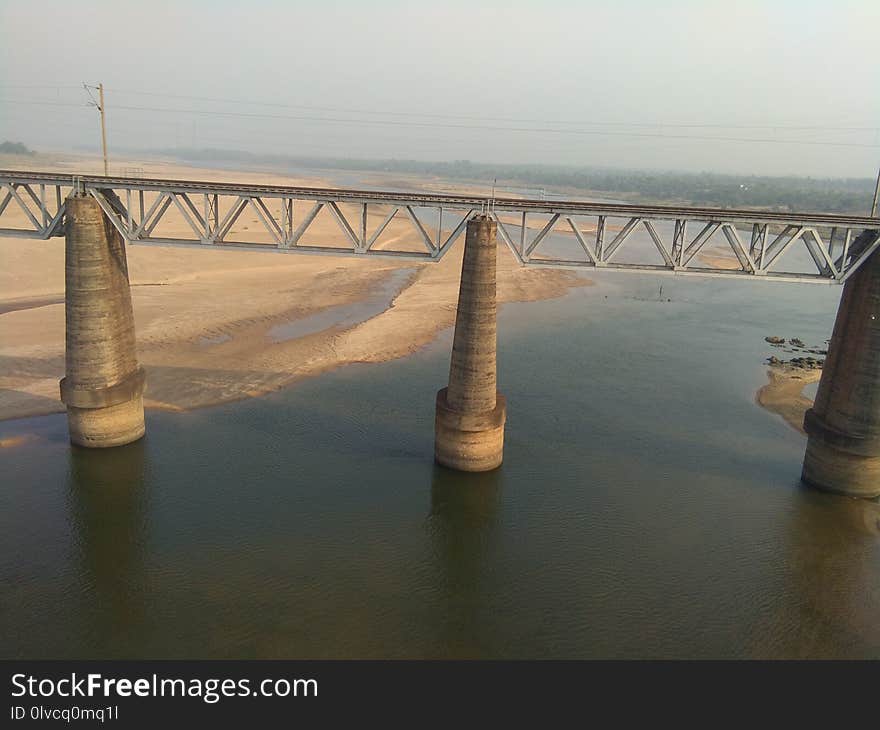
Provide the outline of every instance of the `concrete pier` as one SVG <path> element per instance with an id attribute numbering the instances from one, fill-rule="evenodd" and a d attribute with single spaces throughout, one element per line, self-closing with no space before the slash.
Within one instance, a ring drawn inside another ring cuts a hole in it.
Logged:
<path id="1" fill-rule="evenodd" d="M 809 437 L 804 460 L 802 478 L 805 483 L 820 489 L 856 497 L 874 497 L 880 495 L 880 251 L 873 254 L 845 284 L 824 368 L 813 408 L 807 411 L 804 425 Z"/>
<path id="2" fill-rule="evenodd" d="M 435 459 L 442 466 L 469 472 L 487 471 L 498 467 L 502 462 L 506 406 L 504 397 L 497 392 L 496 363 L 497 328 L 496 323 L 496 243 L 497 223 L 488 216 L 476 215 L 467 224 L 466 236 L 448 387 L 439 390 L 436 400 L 435 429 Z"/>
<path id="3" fill-rule="evenodd" d="M 66 344 L 65 377 L 60 382 L 61 398 L 67 408 L 70 439 L 73 444 L 89 447 L 110 447 L 130 443 L 142 437 L 145 431 L 143 401 L 144 371 L 137 363 L 134 324 L 124 242 L 93 197 L 74 193 L 67 199 L 65 280 Z"/>

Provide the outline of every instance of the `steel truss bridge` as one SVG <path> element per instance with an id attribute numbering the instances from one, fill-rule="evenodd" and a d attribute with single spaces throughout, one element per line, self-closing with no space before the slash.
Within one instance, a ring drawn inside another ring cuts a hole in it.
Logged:
<path id="1" fill-rule="evenodd" d="M 862 216 L 508 198 L 489 199 L 471 195 L 393 192 L 76 175 L 0 170 L 0 235 L 44 239 L 64 234 L 66 196 L 73 192 L 94 196 L 120 234 L 130 243 L 312 253 L 393 256 L 432 261 L 440 260 L 464 230 L 474 212 L 486 212 L 497 221 L 499 235 L 523 266 L 548 266 L 837 283 L 845 282 L 880 246 L 880 219 Z M 331 240 L 310 241 L 308 235 L 315 220 L 326 209 L 339 228 Z M 409 235 L 387 238 L 390 228 L 405 224 Z M 252 227 L 238 222 L 249 213 Z M 173 236 L 161 231 L 173 226 Z"/>

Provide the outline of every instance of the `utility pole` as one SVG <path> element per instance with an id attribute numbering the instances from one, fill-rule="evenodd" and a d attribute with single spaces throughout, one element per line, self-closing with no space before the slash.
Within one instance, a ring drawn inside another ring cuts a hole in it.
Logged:
<path id="1" fill-rule="evenodd" d="M 94 106 L 99 110 L 100 116 L 102 145 L 104 172 L 104 176 L 109 176 L 108 165 L 108 160 L 106 136 L 106 123 L 105 114 L 104 91 L 103 83 L 99 83 L 97 87 L 88 85 L 83 82 L 83 86 L 86 90 L 91 100 L 90 104 Z M 97 102 L 92 98 L 91 89 L 96 89 L 99 93 L 99 97 Z"/>
<path id="2" fill-rule="evenodd" d="M 102 145 L 104 168 L 104 175 L 108 177 L 108 158 L 107 153 L 106 130 L 105 112 L 104 93 L 103 83 L 99 83 L 99 107 L 101 123 Z"/>
<path id="3" fill-rule="evenodd" d="M 880 171 L 878 171 L 878 175 L 875 187 L 871 211 L 871 217 L 878 217 L 878 199 L 880 199 Z"/>

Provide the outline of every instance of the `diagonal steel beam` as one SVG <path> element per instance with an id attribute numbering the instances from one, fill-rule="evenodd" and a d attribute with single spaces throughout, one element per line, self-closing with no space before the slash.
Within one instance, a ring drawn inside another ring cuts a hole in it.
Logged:
<path id="1" fill-rule="evenodd" d="M 522 264 L 523 260 L 512 239 L 506 227 L 497 212 L 492 215 L 494 215 L 494 220 L 496 221 L 497 229 L 503 240 L 508 247 L 512 252 L 517 260 Z M 463 220 L 459 225 L 458 232 L 465 227 L 471 212 L 470 210 Z"/>
<path id="2" fill-rule="evenodd" d="M 6 196 L 0 204 L 0 216 L 4 212 L 10 201 L 12 200 L 12 196 L 11 192 L 7 192 Z M 0 189 L 5 189 L 8 187 L 4 184 L 0 184 Z"/>
<path id="3" fill-rule="evenodd" d="M 238 198 L 228 211 L 215 234 L 215 241 L 222 242 L 229 233 L 237 220 L 247 207 L 247 198 L 244 196 L 238 196 Z"/>
<path id="4" fill-rule="evenodd" d="M 815 233 L 815 241 L 826 263 L 831 274 L 835 278 L 839 278 L 840 273 L 835 265 L 831 248 L 831 242 L 826 246 L 819 235 L 817 230 Z"/>
<path id="5" fill-rule="evenodd" d="M 720 223 L 713 221 L 709 221 L 705 225 L 686 249 L 683 256 L 682 268 L 687 267 L 696 254 L 703 248 L 720 226 Z"/>
<path id="6" fill-rule="evenodd" d="M 339 226 L 349 239 L 355 249 L 360 249 L 360 240 L 353 228 L 345 217 L 335 201 L 326 201 L 327 204 Z"/>
<path id="7" fill-rule="evenodd" d="M 251 199 L 252 207 L 254 204 L 260 209 L 256 211 L 261 218 L 265 215 L 264 222 L 268 229 L 271 225 L 270 233 L 274 232 L 276 240 L 280 245 L 284 238 L 284 231 L 282 227 L 276 220 L 272 213 L 261 197 L 256 197 Z M 262 210 L 262 215 L 259 214 Z"/>
<path id="8" fill-rule="evenodd" d="M 40 208 L 42 209 L 43 205 L 40 199 L 34 192 L 29 184 L 23 184 L 21 187 L 27 192 L 32 201 Z"/>
<path id="9" fill-rule="evenodd" d="M 617 234 L 608 247 L 602 260 L 608 263 L 616 252 L 629 236 L 642 218 L 636 217 L 632 217 L 627 223 L 621 231 Z"/>
<path id="10" fill-rule="evenodd" d="M 467 223 L 474 211 L 474 209 L 468 209 L 461 220 L 453 231 L 451 231 L 445 242 L 442 245 L 438 253 L 438 258 L 445 254 L 445 253 L 453 244 L 466 228 Z"/>
<path id="11" fill-rule="evenodd" d="M 152 205 L 145 214 L 143 210 L 143 199 L 141 196 L 141 220 L 134 232 L 132 238 L 138 238 L 144 233 L 149 222 L 154 213 L 164 201 L 168 193 L 162 192 L 157 197 Z"/>
<path id="12" fill-rule="evenodd" d="M 533 252 L 559 220 L 561 214 L 555 212 L 536 236 L 526 250 L 523 259 L 527 261 Z"/>
<path id="13" fill-rule="evenodd" d="M 794 233 L 790 235 L 789 239 L 783 243 L 779 243 L 774 250 L 771 243 L 769 259 L 766 260 L 765 267 L 768 271 L 774 265 L 791 245 L 801 238 L 807 228 L 800 225 Z M 776 245 L 782 234 L 774 242 Z M 788 226 L 786 229 L 787 231 L 794 226 Z"/>
<path id="14" fill-rule="evenodd" d="M 370 237 L 366 243 L 365 250 L 369 251 L 376 241 L 393 219 L 399 210 L 399 206 L 393 206 L 382 222 Z"/>
<path id="15" fill-rule="evenodd" d="M 864 239 L 866 244 L 861 253 L 857 254 L 845 271 L 839 278 L 840 281 L 847 281 L 871 255 L 880 248 L 880 230 L 865 230 L 858 238 L 866 237 Z M 873 242 L 868 243 L 871 239 L 871 233 L 874 237 Z"/>
<path id="16" fill-rule="evenodd" d="M 173 193 L 168 192 L 164 194 L 164 202 L 160 205 L 153 218 L 143 231 L 147 237 L 150 237 L 153 231 L 161 221 L 162 218 L 172 203 L 173 199 Z"/>
<path id="17" fill-rule="evenodd" d="M 658 250 L 661 254 L 664 260 L 669 267 L 674 267 L 673 259 L 671 258 L 654 226 L 650 220 L 643 219 L 643 223 Z"/>
<path id="18" fill-rule="evenodd" d="M 593 253 L 590 249 L 582 234 L 569 215 L 566 220 L 571 228 L 578 242 L 587 255 L 590 261 L 594 264 L 596 263 L 596 259 Z"/>
<path id="19" fill-rule="evenodd" d="M 276 245 L 281 246 L 283 241 L 283 233 L 274 218 L 260 198 L 248 197 L 248 205 L 252 208 L 266 230 L 271 235 L 275 241 Z"/>
<path id="20" fill-rule="evenodd" d="M 197 226 L 195 221 L 178 198 L 178 195 L 174 193 L 170 193 L 171 199 L 183 217 L 194 233 L 197 238 L 202 239 L 203 235 L 202 230 Z"/>
<path id="21" fill-rule="evenodd" d="M 185 204 L 198 224 L 202 229 L 206 230 L 206 218 L 204 218 L 186 192 L 182 192 L 177 195 Z"/>
<path id="22" fill-rule="evenodd" d="M 316 201 L 313 207 L 303 220 L 291 237 L 289 245 L 291 247 L 297 246 L 299 241 L 306 230 L 324 206 L 324 202 L 320 201 Z"/>
<path id="23" fill-rule="evenodd" d="M 745 249 L 744 245 L 737 231 L 733 225 L 729 223 L 723 223 L 722 229 L 727 240 L 730 246 L 738 260 L 742 270 L 753 274 L 756 270 L 755 262 L 751 256 Z"/>
<path id="24" fill-rule="evenodd" d="M 880 230 L 870 229 L 865 229 L 851 241 L 848 235 L 844 245 L 844 251 L 837 263 L 839 272 L 838 281 L 845 281 L 867 259 L 866 252 L 872 252 L 880 240 Z"/>
<path id="25" fill-rule="evenodd" d="M 66 213 L 66 202 L 63 202 L 55 214 L 48 223 L 45 229 L 45 237 L 49 238 L 60 234 L 60 230 Z"/>
<path id="26" fill-rule="evenodd" d="M 129 240 L 129 234 L 123 221 L 120 217 L 119 213 L 114 207 L 101 190 L 92 188 L 87 191 L 98 203 L 107 218 L 125 240 Z"/>
<path id="27" fill-rule="evenodd" d="M 806 229 L 802 238 L 813 261 L 816 266 L 818 273 L 826 276 L 830 274 L 836 278 L 837 272 L 829 254 L 817 230 L 813 226 Z"/>
<path id="28" fill-rule="evenodd" d="M 433 254 L 436 253 L 437 249 L 421 222 L 410 205 L 406 205 L 405 210 L 408 216 L 411 220 L 414 226 L 418 231 L 422 237 L 428 251 Z"/>
<path id="29" fill-rule="evenodd" d="M 785 242 L 799 227 L 795 225 L 786 225 L 780 233 L 776 235 L 772 242 L 768 245 L 765 246 L 765 260 L 772 257 L 776 252 Z"/>
<path id="30" fill-rule="evenodd" d="M 3 187 L 7 189 L 11 195 L 31 221 L 36 231 L 42 231 L 42 226 L 27 206 L 17 192 L 18 184 L 4 184 Z"/>

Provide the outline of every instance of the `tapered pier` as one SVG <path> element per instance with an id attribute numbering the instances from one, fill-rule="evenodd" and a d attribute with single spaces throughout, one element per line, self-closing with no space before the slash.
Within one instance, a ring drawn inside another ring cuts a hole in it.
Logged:
<path id="1" fill-rule="evenodd" d="M 143 401 L 144 372 L 137 362 L 133 315 L 124 242 L 93 196 L 74 192 L 66 201 L 65 295 L 66 333 L 65 377 L 60 382 L 61 398 L 67 409 L 70 439 L 72 443 L 87 447 L 110 447 L 130 443 L 142 437 L 145 431 Z"/>
<path id="2" fill-rule="evenodd" d="M 489 216 L 477 215 L 467 222 L 466 236 L 448 387 L 439 390 L 436 400 L 435 429 L 435 459 L 442 466 L 469 472 L 487 471 L 498 467 L 502 462 L 506 406 L 504 397 L 497 392 L 496 348 L 497 340 L 496 309 L 496 222 Z"/>
<path id="3" fill-rule="evenodd" d="M 814 406 L 806 413 L 804 425 L 809 437 L 804 460 L 802 478 L 805 483 L 824 490 L 856 497 L 875 497 L 880 495 L 880 251 L 877 251 L 858 269 L 845 285 Z"/>

